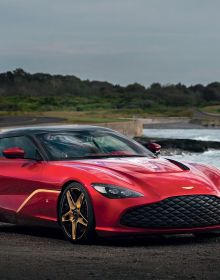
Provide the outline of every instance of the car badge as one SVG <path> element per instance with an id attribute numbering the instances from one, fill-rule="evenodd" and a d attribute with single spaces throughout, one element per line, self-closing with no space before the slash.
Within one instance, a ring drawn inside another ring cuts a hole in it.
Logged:
<path id="1" fill-rule="evenodd" d="M 186 186 L 181 188 L 188 190 L 194 189 L 194 186 Z"/>

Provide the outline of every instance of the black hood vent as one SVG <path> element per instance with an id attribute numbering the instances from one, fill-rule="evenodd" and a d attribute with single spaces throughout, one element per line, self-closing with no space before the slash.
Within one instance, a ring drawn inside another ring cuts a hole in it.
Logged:
<path id="1" fill-rule="evenodd" d="M 188 171 L 186 170 L 190 170 L 190 168 L 182 163 L 172 159 L 166 158 L 167 160 L 179 167 L 183 170 Z"/>

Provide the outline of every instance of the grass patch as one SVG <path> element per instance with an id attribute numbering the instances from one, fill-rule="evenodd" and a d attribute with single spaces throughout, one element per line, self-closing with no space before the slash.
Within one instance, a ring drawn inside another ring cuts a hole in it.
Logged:
<path id="1" fill-rule="evenodd" d="M 220 105 L 211 105 L 213 106 L 207 106 L 200 109 L 203 111 L 209 113 L 220 114 Z"/>
<path id="2" fill-rule="evenodd" d="M 192 108 L 185 109 L 187 108 L 176 108 L 162 107 L 162 106 L 156 109 L 158 110 L 152 109 L 148 110 L 132 109 L 105 109 L 82 111 L 61 110 L 57 111 L 42 111 L 44 112 L 36 111 L 32 112 L 28 111 L 0 111 L 0 116 L 7 116 L 11 115 L 24 116 L 37 116 L 52 117 L 65 118 L 68 123 L 97 123 L 125 121 L 132 118 L 139 118 L 162 117 L 191 117 L 193 110 Z"/>

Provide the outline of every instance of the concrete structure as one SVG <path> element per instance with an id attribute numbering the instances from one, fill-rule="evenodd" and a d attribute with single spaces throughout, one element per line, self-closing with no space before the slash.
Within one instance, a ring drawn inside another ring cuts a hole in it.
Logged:
<path id="1" fill-rule="evenodd" d="M 97 123 L 93 125 L 107 127 L 117 131 L 127 136 L 132 137 L 138 137 L 143 135 L 143 123 L 142 121 L 138 119 L 134 119 L 134 120 L 118 122 L 106 123 Z"/>

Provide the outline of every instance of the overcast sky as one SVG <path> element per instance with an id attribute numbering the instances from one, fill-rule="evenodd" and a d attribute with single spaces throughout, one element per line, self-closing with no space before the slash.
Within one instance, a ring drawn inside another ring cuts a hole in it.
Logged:
<path id="1" fill-rule="evenodd" d="M 154 82 L 160 82 L 164 84 L 181 82 L 187 84 L 204 83 L 220 80 L 220 0 L 214 0 L 67 0 L 0 0 L 0 72 L 11 70 L 19 67 L 29 72 L 44 72 L 66 74 L 73 74 L 83 79 L 105 80 L 122 85 L 137 82 L 147 86 Z"/>

